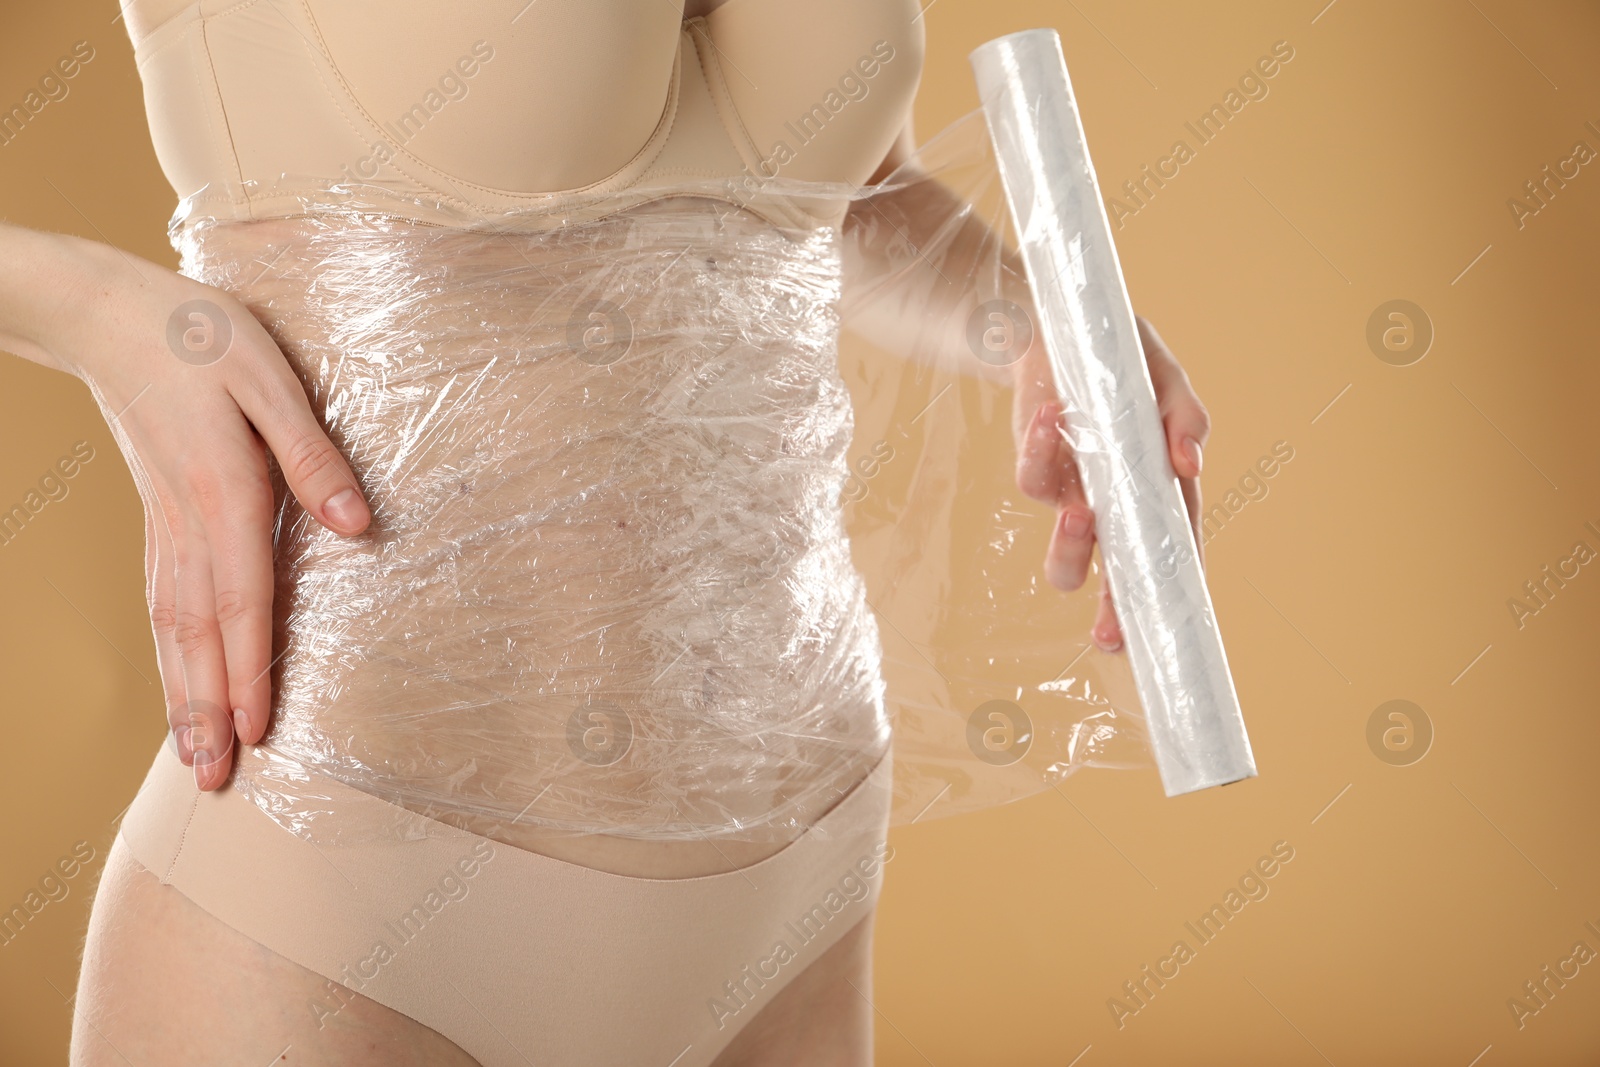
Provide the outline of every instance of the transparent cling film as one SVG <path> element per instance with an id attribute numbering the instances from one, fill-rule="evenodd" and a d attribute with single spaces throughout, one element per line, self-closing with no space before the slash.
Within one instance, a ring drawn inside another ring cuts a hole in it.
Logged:
<path id="1" fill-rule="evenodd" d="M 1084 766 L 1148 766 L 1137 699 L 1125 662 L 1089 644 L 1095 589 L 1066 596 L 1044 584 L 1041 565 L 1052 516 L 1015 489 L 1006 357 L 983 342 L 986 303 L 1026 291 L 1002 233 L 1005 208 L 980 115 L 955 123 L 888 180 L 862 189 L 770 178 L 755 188 L 704 181 L 630 192 L 626 203 L 551 202 L 486 218 L 342 184 L 282 218 L 236 222 L 181 208 L 171 230 L 186 274 L 232 292 L 269 328 L 361 482 L 375 517 L 367 534 L 342 539 L 310 520 L 276 477 L 273 720 L 265 740 L 241 754 L 233 784 L 284 827 L 315 840 L 344 839 L 326 781 L 357 787 L 407 810 L 510 841 L 519 827 L 642 838 L 789 840 L 812 824 L 893 748 L 896 822 L 935 818 L 1036 794 Z"/>

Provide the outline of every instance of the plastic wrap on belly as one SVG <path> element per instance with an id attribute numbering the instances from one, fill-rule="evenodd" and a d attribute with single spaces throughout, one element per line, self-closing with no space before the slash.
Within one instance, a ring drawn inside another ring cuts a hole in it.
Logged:
<path id="1" fill-rule="evenodd" d="M 272 726 L 262 744 L 241 753 L 234 785 L 283 826 L 313 839 L 337 826 L 319 782 L 336 779 L 411 810 L 497 837 L 510 826 L 647 838 L 785 840 L 811 825 L 894 746 L 897 821 L 931 818 L 1027 796 L 1087 765 L 1148 765 L 1127 667 L 1088 645 L 1095 589 L 1065 596 L 1043 585 L 1041 563 L 1052 516 L 1014 488 L 1008 388 L 960 344 L 965 310 L 930 313 L 898 354 L 840 340 L 842 315 L 940 296 L 921 288 L 928 265 L 947 265 L 935 285 L 970 289 L 969 310 L 1008 275 L 1000 243 L 960 269 L 934 230 L 865 275 L 846 273 L 856 243 L 894 221 L 917 182 L 955 191 L 949 219 L 1004 212 L 980 122 L 966 120 L 928 151 L 929 172 L 861 190 L 783 188 L 785 195 L 844 198 L 853 222 L 805 227 L 777 225 L 708 188 L 685 186 L 600 216 L 416 222 L 338 189 L 294 217 L 240 223 L 185 215 L 173 226 L 186 274 L 235 293 L 271 331 L 359 478 L 375 517 L 364 536 L 339 538 L 308 518 L 274 474 L 278 497 Z"/>

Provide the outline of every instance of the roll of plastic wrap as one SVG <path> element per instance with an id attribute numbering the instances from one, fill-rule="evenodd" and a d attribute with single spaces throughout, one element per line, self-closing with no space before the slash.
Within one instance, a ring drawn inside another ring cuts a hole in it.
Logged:
<path id="1" fill-rule="evenodd" d="M 1105 572 L 1122 625 L 1137 688 L 1147 715 L 1150 745 L 1168 797 L 1252 777 L 1256 768 L 1183 498 L 1167 453 L 1166 440 L 1133 312 L 1097 183 L 1057 32 L 1039 28 L 1002 37 L 981 46 L 970 55 L 1054 377 L 1089 505 L 1093 508 Z"/>

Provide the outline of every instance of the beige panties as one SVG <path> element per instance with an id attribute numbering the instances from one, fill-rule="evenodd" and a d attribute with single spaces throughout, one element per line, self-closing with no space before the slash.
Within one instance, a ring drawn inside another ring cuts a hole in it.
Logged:
<path id="1" fill-rule="evenodd" d="M 759 862 L 726 873 L 675 879 L 625 877 L 526 851 L 414 814 L 331 779 L 314 782 L 347 844 L 321 846 L 286 830 L 233 787 L 202 794 L 169 746 L 163 746 L 120 828 L 135 859 L 206 911 L 267 948 L 331 980 L 327 996 L 306 1006 L 321 1022 L 338 1012 L 351 989 L 435 1029 L 487 1067 L 641 1064 L 704 1067 L 762 1007 L 872 909 L 880 890 L 891 795 L 892 752 L 800 837 Z M 406 841 L 389 831 L 401 819 L 418 830 Z"/>

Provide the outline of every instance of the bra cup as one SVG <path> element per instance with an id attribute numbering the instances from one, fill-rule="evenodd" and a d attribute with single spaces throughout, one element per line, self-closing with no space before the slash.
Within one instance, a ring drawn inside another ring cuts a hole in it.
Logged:
<path id="1" fill-rule="evenodd" d="M 471 185 L 522 194 L 571 190 L 603 179 L 622 169 L 650 138 L 667 102 L 681 24 L 670 3 L 640 4 L 635 0 L 538 0 L 514 18 L 504 7 L 471 2 L 455 8 L 450 19 L 440 21 L 438 0 L 301 0 L 346 94 L 391 143 L 434 171 Z"/>
<path id="2" fill-rule="evenodd" d="M 802 5 L 785 0 L 735 0 L 705 18 L 719 57 L 722 82 L 754 150 L 769 163 L 767 171 L 802 180 L 863 184 L 882 161 L 908 117 L 920 79 L 925 50 L 924 29 L 916 0 L 810 0 Z"/>
<path id="3" fill-rule="evenodd" d="M 833 191 L 863 184 L 879 165 L 907 120 L 923 62 L 923 32 L 915 0 L 735 0 L 705 16 L 681 21 L 677 5 L 626 0 L 537 0 L 516 14 L 482 0 L 464 0 L 441 20 L 432 0 L 202 0 L 143 38 L 135 49 L 156 153 L 181 202 L 178 220 L 293 218 L 345 194 L 401 217 L 447 224 L 519 214 L 518 228 L 538 229 L 583 217 L 598 217 L 686 191 L 734 202 L 783 228 L 835 225 L 844 215 Z M 822 189 L 765 189 L 761 178 L 780 177 Z"/>

